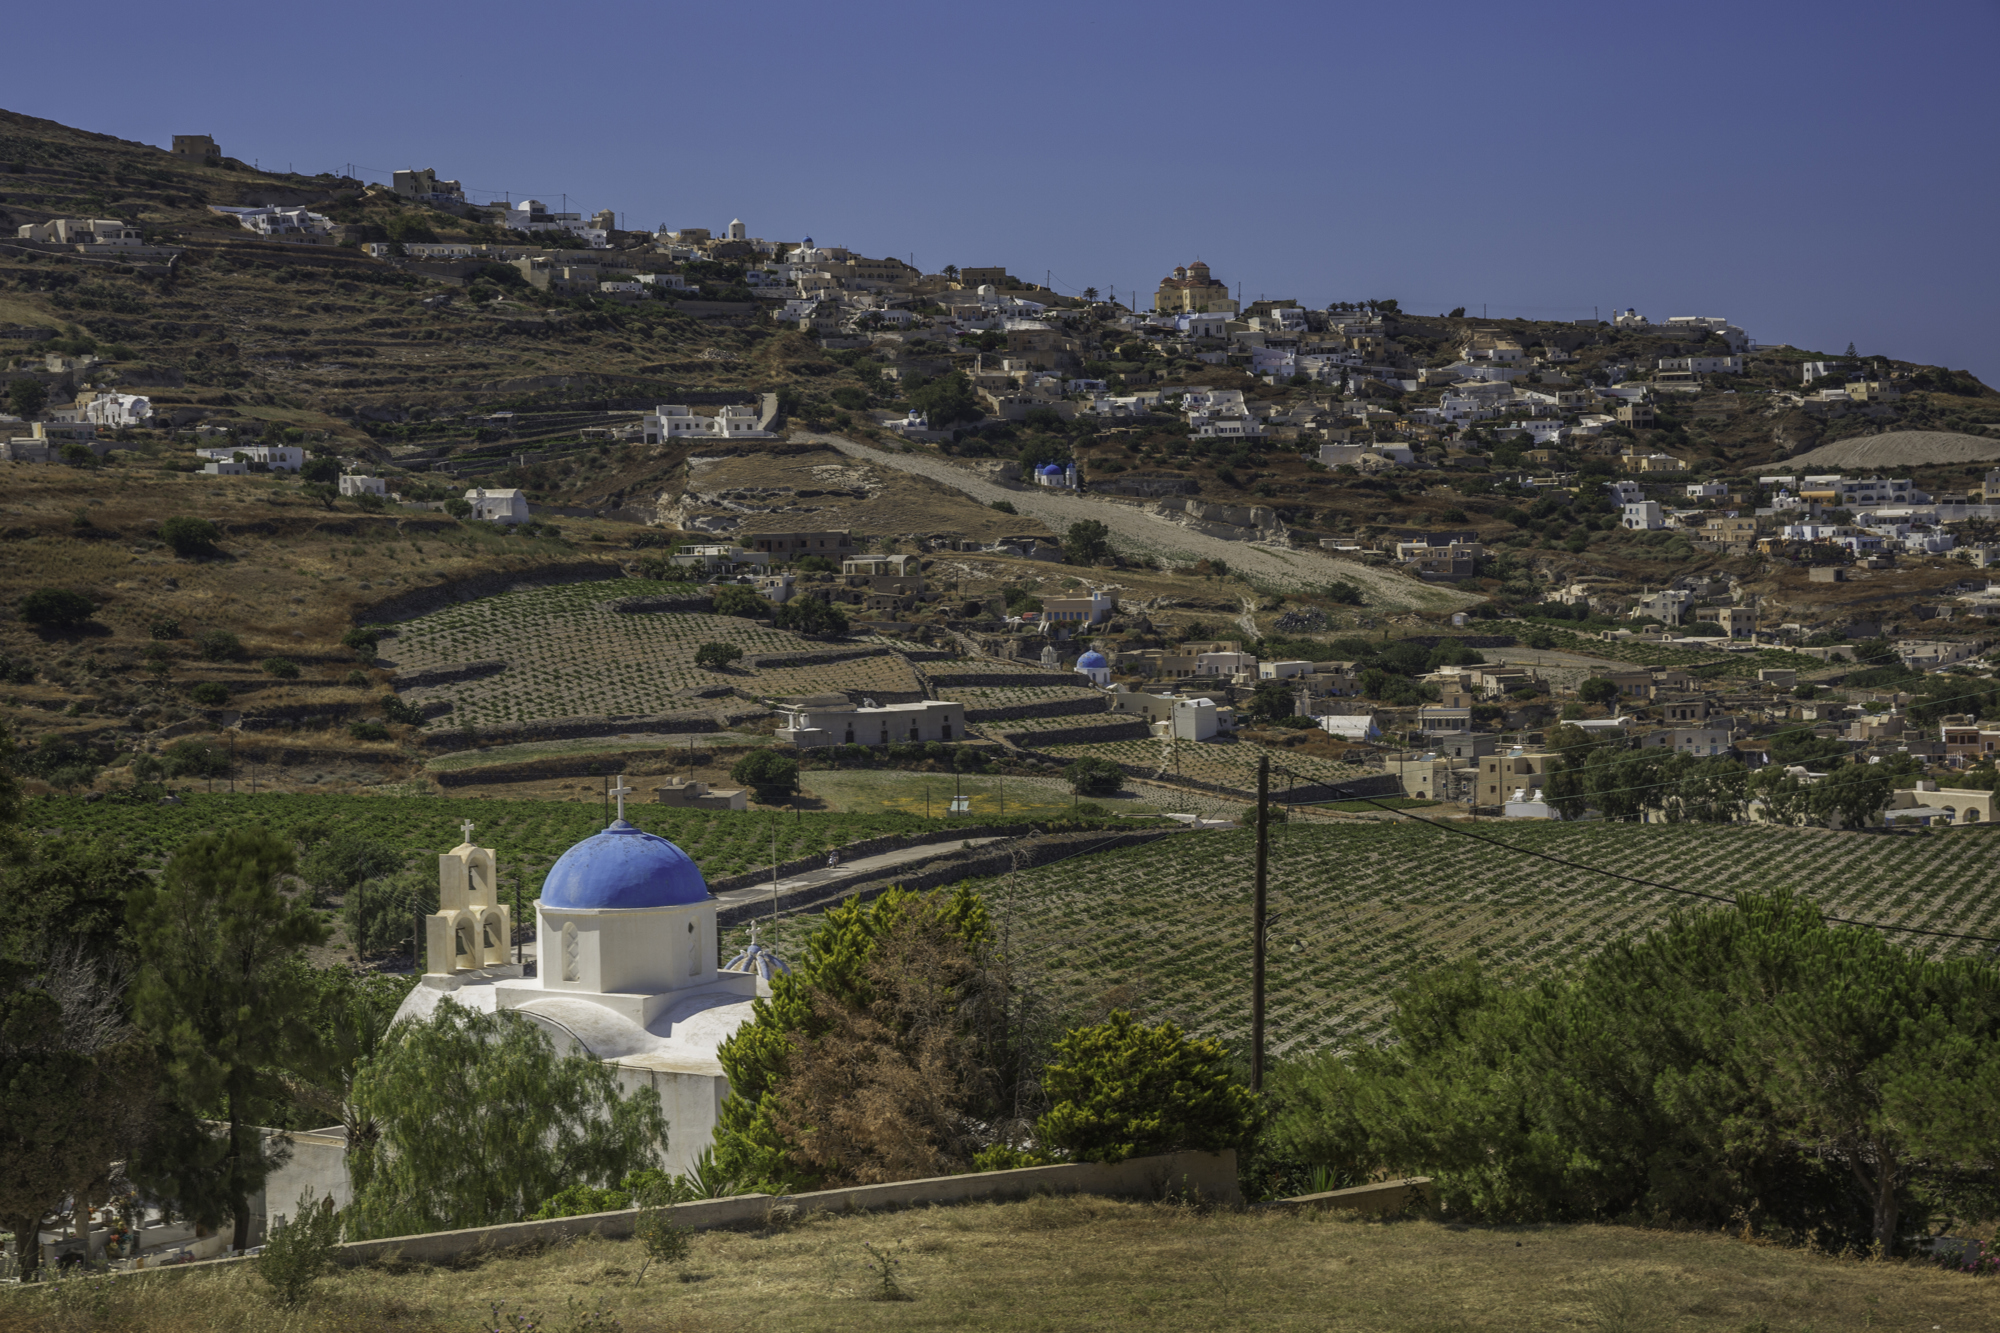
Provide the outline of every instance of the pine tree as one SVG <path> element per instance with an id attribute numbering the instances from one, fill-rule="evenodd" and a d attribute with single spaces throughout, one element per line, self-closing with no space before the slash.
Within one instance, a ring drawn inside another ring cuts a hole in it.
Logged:
<path id="1" fill-rule="evenodd" d="M 154 1189 L 199 1223 L 216 1227 L 225 1216 L 234 1221 L 233 1246 L 239 1250 L 249 1245 L 250 1201 L 273 1165 L 251 1116 L 254 1107 L 285 1095 L 276 1071 L 308 1060 L 313 1042 L 308 998 L 298 973 L 284 965 L 325 940 L 325 931 L 306 903 L 286 898 L 278 883 L 296 868 L 290 841 L 256 826 L 194 838 L 173 855 L 156 887 L 141 887 L 130 896 L 128 920 L 141 967 L 133 998 L 134 1020 L 156 1045 L 165 1068 L 170 1115 L 140 1169 Z M 220 1107 L 226 1125 L 219 1135 L 204 1121 Z"/>

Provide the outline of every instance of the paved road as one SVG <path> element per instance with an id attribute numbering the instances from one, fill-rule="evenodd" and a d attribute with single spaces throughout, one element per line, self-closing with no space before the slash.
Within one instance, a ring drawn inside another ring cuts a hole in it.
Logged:
<path id="1" fill-rule="evenodd" d="M 1189 563 L 1202 559 L 1221 559 L 1259 582 L 1286 588 L 1320 587 L 1340 578 L 1362 585 L 1381 609 L 1409 608 L 1447 609 L 1479 599 L 1386 570 L 1333 559 L 1316 551 L 1292 550 L 1266 544 L 1220 539 L 1159 518 L 1136 506 L 1048 488 L 1001 486 L 927 453 L 891 453 L 836 436 L 801 434 L 793 438 L 822 444 L 870 464 L 923 476 L 960 491 L 983 504 L 1005 499 L 1055 532 L 1064 532 L 1074 522 L 1093 519 L 1104 523 L 1114 536 L 1114 545 L 1126 554 L 1152 555 L 1169 562 Z"/>
<path id="2" fill-rule="evenodd" d="M 781 904 L 786 897 L 802 890 L 821 890 L 850 881 L 858 882 L 874 878 L 893 868 L 948 856 L 962 850 L 963 845 L 957 841 L 911 846 L 853 859 L 844 858 L 837 867 L 800 872 L 777 880 L 775 893 Z M 765 883 L 715 894 L 717 903 L 726 906 L 769 901 L 775 892 L 771 883 Z M 1001 839 L 996 837 L 978 837 L 967 840 L 975 848 Z"/>

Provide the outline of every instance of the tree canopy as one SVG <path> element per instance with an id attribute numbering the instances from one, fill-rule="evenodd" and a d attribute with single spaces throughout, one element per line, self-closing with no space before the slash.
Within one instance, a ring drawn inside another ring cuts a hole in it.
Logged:
<path id="1" fill-rule="evenodd" d="M 2000 1091 L 2000 970 L 1986 958 L 1923 959 L 1874 930 L 1831 926 L 1808 902 L 1783 894 L 1739 897 L 1734 907 L 1681 913 L 1657 933 L 1613 943 L 1572 977 L 1507 990 L 1469 961 L 1424 975 L 1398 994 L 1388 1045 L 1315 1058 L 1284 1071 L 1273 1135 L 1281 1150 L 1335 1170 L 1431 1173 L 1452 1210 L 1493 1219 L 1553 1221 L 1642 1217 L 1716 1227 L 1749 1218 L 1793 1235 L 1893 1252 L 1911 1212 L 1937 1202 L 1954 1164 L 2000 1159 L 2000 1131 L 1989 1111 Z"/>

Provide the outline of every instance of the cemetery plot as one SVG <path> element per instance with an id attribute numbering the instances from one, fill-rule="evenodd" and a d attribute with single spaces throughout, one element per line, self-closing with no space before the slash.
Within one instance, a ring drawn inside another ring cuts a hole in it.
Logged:
<path id="1" fill-rule="evenodd" d="M 411 703 L 444 697 L 453 703 L 450 723 L 477 725 L 581 716 L 653 715 L 699 705 L 692 691 L 737 683 L 756 693 L 787 694 L 846 689 L 914 690 L 919 688 L 907 662 L 889 655 L 807 667 L 720 673 L 695 666 L 695 649 L 710 640 L 735 644 L 748 655 L 811 651 L 825 646 L 742 618 L 692 613 L 619 613 L 603 605 L 617 597 L 685 593 L 685 585 L 639 580 L 538 588 L 460 604 L 401 625 L 382 648 L 402 672 L 434 670 L 462 663 L 502 657 L 506 668 L 492 675 L 409 691 Z"/>
<path id="2" fill-rule="evenodd" d="M 1422 970 L 1470 955 L 1515 982 L 1571 965 L 1612 939 L 1658 925 L 1675 909 L 1707 910 L 1700 901 L 1511 853 L 1464 837 L 1401 821 L 1380 825 L 1285 825 L 1271 831 L 1268 1033 L 1276 1051 L 1365 1044 L 1381 1038 L 1393 991 Z M 1200 1033 L 1236 1042 L 1248 1037 L 1253 834 L 1223 831 L 1182 834 L 1146 845 L 977 882 L 1026 973 L 1068 1014 L 1089 1015 L 1116 988 L 1150 1018 L 1172 1017 Z M 1585 824 L 1505 828 L 1495 835 L 1513 846 L 1706 892 L 1797 890 L 1832 916 L 2000 937 L 2000 842 L 1984 831 L 1898 838 L 1744 826 Z M 1924 955 L 1988 950 L 1994 946 L 1895 933 L 1891 938 Z"/>

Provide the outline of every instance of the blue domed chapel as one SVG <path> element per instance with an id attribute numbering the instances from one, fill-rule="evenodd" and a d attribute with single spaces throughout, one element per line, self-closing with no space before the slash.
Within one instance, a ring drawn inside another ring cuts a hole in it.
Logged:
<path id="1" fill-rule="evenodd" d="M 560 1049 L 587 1053 L 615 1067 L 621 1086 L 653 1086 L 670 1123 L 668 1167 L 685 1171 L 709 1143 L 728 1085 L 715 1051 L 751 1016 L 753 999 L 769 992 L 770 967 L 718 967 L 718 907 L 696 862 L 673 841 L 631 825 L 623 816 L 624 779 L 619 780 L 619 816 L 607 828 L 571 846 L 549 871 L 534 909 L 536 975 L 527 976 L 503 949 L 452 947 L 460 917 L 481 923 L 496 910 L 497 863 L 491 850 L 473 845 L 468 825 L 465 843 L 440 857 L 441 912 L 431 919 L 428 970 L 399 1009 L 398 1018 L 424 1019 L 446 1000 L 483 1012 L 511 1011 L 545 1029 Z M 470 884 L 466 903 L 458 904 L 441 890 Z"/>

